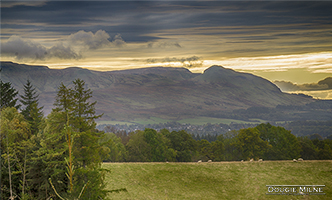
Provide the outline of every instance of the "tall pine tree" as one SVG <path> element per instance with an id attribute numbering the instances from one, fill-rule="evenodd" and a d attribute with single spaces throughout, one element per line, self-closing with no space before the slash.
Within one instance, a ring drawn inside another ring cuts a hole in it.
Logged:
<path id="1" fill-rule="evenodd" d="M 51 110 L 54 112 L 56 112 L 63 113 L 64 115 L 63 122 L 66 123 L 68 119 L 67 118 L 67 113 L 70 114 L 71 114 L 73 105 L 73 89 L 66 87 L 62 82 L 58 88 L 57 96 L 56 96 L 54 104 L 55 108 Z"/>
<path id="2" fill-rule="evenodd" d="M 98 142 L 103 135 L 96 130 L 96 125 L 95 120 L 101 116 L 95 114 L 95 107 L 96 102 L 89 102 L 93 92 L 89 89 L 86 89 L 84 81 L 80 79 L 76 79 L 73 83 L 74 87 L 72 88 L 66 86 L 62 83 L 60 84 L 54 105 L 55 107 L 47 119 L 47 123 L 45 131 L 45 137 L 40 144 L 49 143 L 48 146 L 53 145 L 53 149 L 60 150 L 56 152 L 44 151 L 40 151 L 45 157 L 48 154 L 55 155 L 46 162 L 46 168 L 52 171 L 49 167 L 51 163 L 58 162 L 60 167 L 58 176 L 53 176 L 52 180 L 59 193 L 62 193 L 61 196 L 67 196 L 63 192 L 64 190 L 63 185 L 55 185 L 59 180 L 67 184 L 68 195 L 76 198 L 85 186 L 85 191 L 81 199 L 98 199 L 103 198 L 107 195 L 104 189 L 104 173 L 101 167 L 101 155 L 104 148 Z M 64 169 L 63 161 L 69 157 L 69 148 L 72 149 L 72 163 L 75 172 L 70 180 L 64 179 L 60 174 L 65 174 Z M 71 130 L 71 134 L 66 134 L 64 127 Z M 73 142 L 73 146 L 64 144 L 68 143 L 69 139 Z M 56 155 L 62 156 L 61 162 Z M 50 141 L 57 141 L 56 143 Z"/>
<path id="3" fill-rule="evenodd" d="M 100 197 L 105 196 L 104 183 L 104 174 L 101 169 L 101 164 L 102 160 L 101 157 L 103 149 L 102 145 L 100 145 L 98 141 L 103 135 L 96 130 L 95 120 L 103 115 L 95 115 L 95 106 L 97 102 L 90 102 L 90 98 L 92 97 L 92 92 L 90 89 L 86 89 L 84 80 L 77 79 L 73 82 L 74 86 L 73 91 L 72 112 L 72 124 L 74 129 L 77 133 L 74 142 L 73 152 L 75 159 L 75 166 L 77 166 L 75 180 L 77 187 L 75 192 L 79 192 L 82 186 L 88 183 L 86 194 L 83 198 L 90 199 L 97 199 Z"/>
<path id="4" fill-rule="evenodd" d="M 80 79 L 76 79 L 73 83 L 74 83 L 73 96 L 73 114 L 72 112 L 73 120 L 73 125 L 77 132 L 79 133 L 75 144 L 77 148 L 75 153 L 79 155 L 80 165 L 85 168 L 87 165 L 100 162 L 96 160 L 100 156 L 96 156 L 95 148 L 91 148 L 92 145 L 96 147 L 98 146 L 98 142 L 100 134 L 95 131 L 96 124 L 94 120 L 102 116 L 100 115 L 95 115 L 95 110 L 94 105 L 95 107 L 96 102 L 89 102 L 89 100 L 92 96 L 92 90 L 84 88 L 85 84 L 84 81 Z"/>
<path id="5" fill-rule="evenodd" d="M 18 98 L 16 98 L 18 91 L 14 88 L 12 86 L 10 82 L 3 83 L 1 79 L 0 81 L 0 109 L 4 108 L 5 107 L 14 107 L 17 109 L 21 108 L 20 107 L 20 105 L 16 105 Z"/>
<path id="6" fill-rule="evenodd" d="M 24 86 L 24 95 L 20 95 L 21 99 L 20 101 L 25 107 L 22 111 L 22 113 L 25 118 L 29 123 L 33 134 L 37 134 L 39 129 L 39 126 L 41 122 L 43 117 L 43 113 L 42 111 L 43 107 L 38 107 L 38 97 L 37 93 L 31 83 L 29 79 L 28 79 L 26 84 Z"/>
<path id="7" fill-rule="evenodd" d="M 86 89 L 85 87 L 85 83 L 84 81 L 80 79 L 75 79 L 77 80 L 73 81 L 74 85 L 73 94 L 73 99 L 75 103 L 73 104 L 73 108 L 74 126 L 77 127 L 79 132 L 83 132 L 88 130 L 95 129 L 96 124 L 94 120 L 101 117 L 103 115 L 95 115 L 95 107 L 94 107 L 97 102 L 89 102 L 89 101 L 92 96 L 92 92 L 90 89 Z"/>

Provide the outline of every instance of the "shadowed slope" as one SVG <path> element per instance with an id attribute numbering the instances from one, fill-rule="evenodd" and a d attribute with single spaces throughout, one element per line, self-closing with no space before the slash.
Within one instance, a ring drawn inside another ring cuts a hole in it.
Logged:
<path id="1" fill-rule="evenodd" d="M 237 109 L 246 109 L 250 107 L 274 107 L 278 105 L 301 105 L 315 101 L 310 98 L 282 93 L 279 88 L 267 80 L 247 73 L 241 73 L 230 69 L 226 69 L 220 66 L 213 66 L 208 69 L 202 74 L 191 73 L 188 69 L 182 68 L 159 67 L 116 71 L 101 72 L 75 67 L 63 69 L 52 69 L 42 66 L 34 66 L 22 65 L 9 62 L 2 62 L 2 80 L 5 82 L 10 81 L 16 89 L 22 92 L 24 83 L 29 79 L 40 94 L 40 104 L 44 106 L 45 113 L 48 114 L 51 110 L 56 92 L 57 88 L 61 82 L 70 86 L 72 81 L 78 78 L 83 79 L 88 87 L 93 90 L 93 99 L 98 101 L 96 107 L 97 113 L 104 113 L 104 119 L 111 120 L 123 120 L 128 121 L 139 118 L 148 118 L 153 116 L 168 119 L 179 119 L 198 116 L 217 116 L 221 113 L 227 113 Z"/>

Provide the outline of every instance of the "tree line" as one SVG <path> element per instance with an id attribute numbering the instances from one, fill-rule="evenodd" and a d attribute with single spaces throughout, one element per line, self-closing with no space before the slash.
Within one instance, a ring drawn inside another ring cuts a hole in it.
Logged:
<path id="1" fill-rule="evenodd" d="M 29 80 L 24 86 L 24 94 L 18 99 L 18 92 L 10 84 L 0 81 L 1 111 L 1 159 L 0 163 L 1 169 L 1 198 L 6 199 L 106 199 L 109 191 L 105 189 L 105 176 L 107 172 L 101 166 L 102 162 L 189 162 L 201 160 L 206 161 L 234 161 L 255 159 L 274 160 L 289 160 L 301 157 L 306 160 L 323 159 L 332 159 L 332 140 L 328 139 L 322 140 L 315 138 L 297 137 L 283 127 L 274 126 L 269 123 L 233 131 L 218 135 L 215 141 L 210 141 L 202 139 L 195 140 L 193 136 L 184 130 L 176 131 L 170 131 L 166 129 L 157 130 L 149 128 L 128 133 L 106 125 L 103 131 L 97 130 L 95 120 L 102 116 L 95 113 L 96 102 L 91 102 L 92 91 L 86 88 L 83 80 L 77 79 L 72 83 L 72 87 L 65 86 L 62 82 L 59 86 L 52 111 L 48 116 L 44 117 L 42 110 L 38 103 L 38 95 Z"/>
<path id="2" fill-rule="evenodd" d="M 112 162 L 163 162 L 167 161 L 176 162 L 189 162 L 201 160 L 206 161 L 210 160 L 215 161 L 235 161 L 255 159 L 274 160 L 289 160 L 301 158 L 308 160 L 328 160 L 332 159 L 332 139 L 324 139 L 304 137 L 296 137 L 289 131 L 282 127 L 272 125 L 268 123 L 263 123 L 251 128 L 246 128 L 238 130 L 233 130 L 226 133 L 216 136 L 216 140 L 210 142 L 205 139 L 201 139 L 195 140 L 195 136 L 184 131 L 171 131 L 164 129 L 159 131 L 149 128 L 132 132 L 128 134 L 124 131 L 120 131 L 110 126 L 106 126 L 104 129 L 106 135 L 105 140 L 111 140 L 112 146 L 107 158 L 103 161 Z"/>

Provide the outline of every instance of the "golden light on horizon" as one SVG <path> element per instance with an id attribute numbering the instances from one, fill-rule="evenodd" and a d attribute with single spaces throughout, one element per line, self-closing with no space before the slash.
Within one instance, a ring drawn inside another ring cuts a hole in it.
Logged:
<path id="1" fill-rule="evenodd" d="M 25 64 L 36 65 L 45 65 L 51 68 L 58 69 L 70 67 L 80 67 L 100 71 L 109 71 L 121 69 L 126 69 L 150 67 L 183 67 L 188 68 L 191 72 L 201 73 L 210 66 L 218 65 L 236 70 L 249 70 L 257 71 L 255 70 L 270 71 L 287 71 L 287 69 L 305 68 L 313 73 L 317 72 L 320 73 L 332 73 L 332 52 L 320 52 L 318 53 L 313 53 L 289 55 L 266 56 L 252 57 L 223 58 L 212 60 L 204 60 L 204 58 L 199 58 L 193 67 L 189 66 L 193 63 L 189 61 L 168 61 L 173 58 L 167 58 L 157 57 L 155 62 L 149 62 L 147 58 L 134 57 L 112 58 L 86 58 L 78 60 L 61 60 L 59 59 L 55 60 L 43 61 L 36 60 L 32 62 L 24 62 Z M 10 61 L 20 63 L 20 60 L 16 60 L 9 57 L 2 57 L 2 61 Z"/>

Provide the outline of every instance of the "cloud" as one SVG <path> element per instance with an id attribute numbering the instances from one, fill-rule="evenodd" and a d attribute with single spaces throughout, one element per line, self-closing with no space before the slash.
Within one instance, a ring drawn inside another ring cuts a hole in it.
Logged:
<path id="1" fill-rule="evenodd" d="M 9 38 L 6 42 L 1 42 L 1 52 L 3 55 L 16 57 L 17 60 L 28 59 L 42 60 L 54 57 L 62 59 L 77 59 L 81 57 L 81 56 L 73 51 L 70 47 L 66 47 L 61 43 L 56 43 L 52 48 L 48 48 L 39 43 L 32 40 L 27 39 L 23 39 L 22 37 L 14 35 Z"/>
<path id="2" fill-rule="evenodd" d="M 196 56 L 191 56 L 193 57 L 183 58 L 175 58 L 177 57 L 170 58 L 166 57 L 168 58 L 154 59 L 147 59 L 146 61 L 149 63 L 166 62 L 184 62 L 189 61 L 187 62 L 195 61 L 199 61 L 200 58 Z"/>
<path id="3" fill-rule="evenodd" d="M 73 51 L 70 47 L 66 47 L 61 43 L 57 43 L 57 44 L 49 49 L 48 53 L 50 57 L 56 57 L 62 59 L 80 59 L 82 56 Z"/>
<path id="4" fill-rule="evenodd" d="M 90 31 L 91 32 L 87 32 L 83 30 L 81 30 L 76 33 L 70 35 L 67 39 L 70 44 L 75 46 L 79 46 L 83 49 L 93 50 L 98 49 L 105 47 L 111 46 L 122 47 L 126 45 L 126 43 L 122 38 L 121 34 L 119 34 L 115 35 L 111 43 L 110 39 L 110 35 L 103 30 L 99 30 L 94 34 Z"/>
<path id="5" fill-rule="evenodd" d="M 38 43 L 31 40 L 24 39 L 19 36 L 14 35 L 9 38 L 7 42 L 2 42 L 1 45 L 1 53 L 4 55 L 15 56 L 16 58 L 20 60 L 24 58 L 43 59 L 47 56 L 47 48 Z"/>
<path id="6" fill-rule="evenodd" d="M 332 77 L 329 77 L 325 78 L 325 79 L 318 82 L 319 85 L 328 85 L 329 89 L 332 89 Z"/>
<path id="7" fill-rule="evenodd" d="M 117 36 L 116 34 L 112 42 L 112 44 L 113 44 L 117 47 L 122 47 L 127 44 L 126 43 L 123 39 L 122 40 L 121 34 L 117 34 Z"/>
<path id="8" fill-rule="evenodd" d="M 31 6 L 40 7 L 46 5 L 46 1 L 40 0 L 42 1 L 5 1 L 1 2 L 1 8 L 7 8 L 5 7 L 10 8 L 16 6 L 28 6 L 33 7 Z"/>
<path id="9" fill-rule="evenodd" d="M 35 41 L 29 39 L 25 39 L 19 36 L 14 35 L 10 37 L 7 41 L 1 43 L 1 53 L 7 56 L 14 57 L 18 60 L 26 59 L 43 60 L 51 58 L 70 59 L 79 59 L 84 57 L 80 54 L 86 51 L 99 49 L 100 48 L 113 45 L 117 47 L 123 47 L 126 43 L 122 38 L 120 34 L 117 34 L 114 38 L 112 42 L 109 41 L 110 35 L 103 30 L 98 30 L 95 34 L 81 30 L 76 33 L 72 34 L 66 38 L 63 42 L 57 41 L 53 46 L 48 48 L 41 44 Z"/>
<path id="10" fill-rule="evenodd" d="M 94 34 L 90 31 L 91 32 L 87 32 L 83 30 L 82 30 L 70 35 L 68 39 L 68 41 L 72 44 L 77 45 L 81 45 L 89 49 L 98 49 L 111 44 L 112 43 L 108 40 L 110 37 L 108 33 L 107 33 L 103 30 L 99 30 Z"/>
<path id="11" fill-rule="evenodd" d="M 330 77 L 316 83 L 304 84 L 295 84 L 291 82 L 281 81 L 274 81 L 275 84 L 283 91 L 313 91 L 324 90 L 328 90 L 332 89 L 332 78 Z"/>
<path id="12" fill-rule="evenodd" d="M 182 48 L 182 46 L 177 42 L 151 42 L 147 44 L 147 47 L 150 48 L 172 48 L 170 47 Z"/>
<path id="13" fill-rule="evenodd" d="M 178 58 L 174 57 L 172 58 L 166 57 L 168 58 L 149 59 L 146 60 L 147 63 L 164 63 L 168 65 L 179 65 L 179 64 L 183 66 L 184 67 L 189 68 L 202 66 L 203 61 L 201 61 L 199 57 L 195 56 L 191 56 L 193 57 L 182 58 Z"/>

